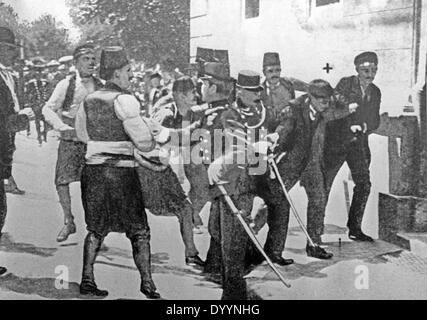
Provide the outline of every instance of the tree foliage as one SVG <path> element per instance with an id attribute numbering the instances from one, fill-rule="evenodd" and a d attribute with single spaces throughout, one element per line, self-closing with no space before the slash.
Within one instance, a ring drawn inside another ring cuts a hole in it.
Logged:
<path id="1" fill-rule="evenodd" d="M 71 43 L 69 39 L 69 35 L 68 30 L 51 15 L 47 14 L 40 17 L 31 23 L 31 27 L 30 34 L 31 38 L 30 40 L 34 50 L 36 50 L 36 54 L 40 55 L 48 59 L 57 59 L 65 55 L 69 54 Z"/>
<path id="2" fill-rule="evenodd" d="M 71 45 L 68 32 L 60 22 L 59 24 L 52 15 L 43 15 L 31 23 L 25 21 L 21 21 L 18 15 L 14 10 L 12 6 L 6 4 L 0 1 L 0 16 L 1 26 L 9 27 L 14 32 L 17 39 L 24 40 L 24 44 L 26 59 L 35 56 L 42 56 L 46 59 L 57 59 L 64 55 L 69 54 Z"/>
<path id="3" fill-rule="evenodd" d="M 147 64 L 152 66 L 159 62 L 166 70 L 175 67 L 183 67 L 187 65 L 189 60 L 189 0 L 68 0 L 71 15 L 75 24 L 81 28 L 86 39 L 91 26 L 95 24 L 104 28 L 99 41 L 104 41 L 108 44 L 121 44 L 125 46 L 131 57 L 143 61 Z"/>

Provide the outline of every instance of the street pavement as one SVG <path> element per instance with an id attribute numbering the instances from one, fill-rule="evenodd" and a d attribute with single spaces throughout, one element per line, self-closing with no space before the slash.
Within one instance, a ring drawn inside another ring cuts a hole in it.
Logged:
<path id="1" fill-rule="evenodd" d="M 24 132 L 18 134 L 13 173 L 19 187 L 25 190 L 26 194 L 21 196 L 8 194 L 8 214 L 3 236 L 0 242 L 0 265 L 6 266 L 9 272 L 0 278 L 0 299 L 87 299 L 78 293 L 82 264 L 82 245 L 86 233 L 82 206 L 80 200 L 80 184 L 74 183 L 71 189 L 77 233 L 73 235 L 64 243 L 56 243 L 56 237 L 64 221 L 53 182 L 58 141 L 51 131 L 48 143 L 39 147 L 34 136 L 35 131 L 33 125 L 31 137 L 27 137 Z M 345 203 L 342 188 L 342 181 L 348 174 L 344 171 L 336 178 L 339 182 L 334 188 L 331 195 L 331 203 L 328 209 L 325 242 L 336 257 L 329 261 L 308 258 L 305 253 L 305 237 L 297 226 L 295 219 L 291 218 L 290 229 L 284 257 L 296 259 L 294 265 L 279 268 L 292 287 L 285 288 L 265 263 L 253 270 L 247 277 L 251 298 L 257 299 L 427 299 L 427 260 L 379 240 L 372 244 L 350 242 L 345 233 Z M 153 278 L 163 299 L 192 300 L 218 300 L 221 296 L 221 289 L 217 284 L 206 281 L 199 269 L 184 265 L 184 247 L 180 236 L 178 222 L 175 217 L 158 217 L 149 213 L 148 217 L 151 230 L 151 242 Z M 95 275 L 98 286 L 109 291 L 108 299 L 146 299 L 139 291 L 139 275 L 133 262 L 130 243 L 124 234 L 111 233 L 105 240 L 106 248 L 100 253 L 95 266 Z M 364 227 L 367 232 L 377 237 L 378 232 L 376 207 L 377 198 L 374 194 L 369 201 Z M 204 260 L 209 244 L 209 236 L 205 228 L 204 234 L 195 235 L 196 244 Z M 300 187 L 295 187 L 291 194 L 300 212 L 305 213 L 306 198 Z M 259 234 L 259 238 L 263 243 L 267 231 L 265 227 Z M 208 212 L 206 207 L 201 216 L 207 226 Z"/>

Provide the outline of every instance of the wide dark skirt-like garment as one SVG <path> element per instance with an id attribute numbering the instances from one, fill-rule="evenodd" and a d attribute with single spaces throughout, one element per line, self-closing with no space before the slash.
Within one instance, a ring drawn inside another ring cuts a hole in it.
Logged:
<path id="1" fill-rule="evenodd" d="M 170 216 L 179 215 L 183 209 L 189 202 L 176 175 L 169 165 L 164 171 L 157 172 L 144 167 L 140 167 L 137 169 L 142 189 L 142 193 L 145 206 L 153 215 Z"/>
<path id="2" fill-rule="evenodd" d="M 85 163 L 86 145 L 85 143 L 77 141 L 60 140 L 58 151 L 58 156 L 56 165 L 55 178 L 55 186 L 70 184 L 72 182 L 80 181 L 82 169 Z"/>
<path id="3" fill-rule="evenodd" d="M 137 172 L 135 168 L 128 168 L 97 165 L 85 165 L 82 172 L 81 181 L 81 185 L 82 201 L 85 213 L 85 219 L 87 226 L 87 230 L 102 236 L 106 236 L 110 232 L 125 232 L 128 236 L 132 236 L 142 232 L 149 232 L 149 228 L 139 181 Z"/>

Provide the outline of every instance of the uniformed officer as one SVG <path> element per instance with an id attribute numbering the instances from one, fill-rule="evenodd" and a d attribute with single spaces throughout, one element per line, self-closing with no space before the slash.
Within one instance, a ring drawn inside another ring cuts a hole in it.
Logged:
<path id="1" fill-rule="evenodd" d="M 190 184 L 189 197 L 193 205 L 195 215 L 194 220 L 196 226 L 201 226 L 203 223 L 199 214 L 206 204 L 210 199 L 209 190 L 209 183 L 207 177 L 206 166 L 210 164 L 213 160 L 214 145 L 211 143 L 214 136 L 214 130 L 222 127 L 218 116 L 209 128 L 205 128 L 205 132 L 201 132 L 200 140 L 202 140 L 200 144 L 193 144 L 191 153 L 198 154 L 200 161 L 187 161 L 184 166 L 185 174 Z M 202 100 L 206 103 L 201 108 L 215 109 L 219 113 L 229 107 L 229 97 L 233 89 L 233 80 L 229 75 L 229 71 L 224 63 L 210 62 L 205 64 L 205 70 L 204 75 L 200 78 L 203 82 L 202 89 Z"/>
<path id="2" fill-rule="evenodd" d="M 252 154 L 251 149 L 259 152 L 260 140 L 266 143 L 266 131 L 264 127 L 266 116 L 266 109 L 259 103 L 260 94 L 263 89 L 260 85 L 260 75 L 252 71 L 241 71 L 238 76 L 237 85 L 237 100 L 232 107 L 222 113 L 221 120 L 225 133 L 230 139 L 231 145 L 225 147 L 223 155 L 215 160 L 209 167 L 209 177 L 211 185 L 222 184 L 238 209 L 240 209 L 245 219 L 250 221 L 250 214 L 254 198 L 257 192 L 257 187 L 254 176 L 264 174 L 267 169 L 266 155 L 267 147 L 261 152 Z M 210 250 L 219 245 L 220 251 L 220 261 L 222 265 L 222 283 L 223 289 L 222 300 L 242 300 L 247 299 L 246 283 L 243 277 L 245 272 L 247 250 L 250 240 L 243 227 L 228 205 L 219 189 L 213 186 L 212 191 L 213 202 L 210 223 L 215 225 L 216 234 L 211 234 L 211 245 Z"/>
<path id="3" fill-rule="evenodd" d="M 209 62 L 204 64 L 204 75 L 200 78 L 203 83 L 201 88 L 202 98 L 207 104 L 207 108 L 217 110 L 217 117 L 213 123 L 201 133 L 201 143 L 192 147 L 191 154 L 198 155 L 200 161 L 194 161 L 194 158 L 184 166 L 186 176 L 190 183 L 189 197 L 193 205 L 195 213 L 199 213 L 211 198 L 209 188 L 209 182 L 207 172 L 207 166 L 215 160 L 215 131 L 224 129 L 221 118 L 222 113 L 230 107 L 229 97 L 234 88 L 234 80 L 230 77 L 228 69 L 226 65 L 218 62 Z M 211 212 L 209 216 L 208 229 L 211 236 L 211 242 L 210 249 L 207 254 L 205 270 L 208 274 L 220 274 L 221 270 L 220 258 L 220 246 L 215 240 L 219 231 L 211 221 L 212 219 L 216 219 L 215 214 Z M 199 217 L 194 223 L 202 225 L 202 221 Z M 216 157 L 222 155 L 222 150 L 220 150 Z"/>

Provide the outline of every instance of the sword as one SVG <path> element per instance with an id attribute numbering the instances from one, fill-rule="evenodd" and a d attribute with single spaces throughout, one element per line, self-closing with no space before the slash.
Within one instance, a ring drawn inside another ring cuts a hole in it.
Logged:
<path id="1" fill-rule="evenodd" d="M 281 273 L 276 267 L 265 252 L 262 247 L 255 235 L 253 231 L 248 225 L 237 208 L 228 194 L 226 190 L 223 185 L 217 185 L 223 195 L 228 205 L 239 221 L 248 235 L 251 240 L 255 245 L 256 247 L 266 260 L 268 264 L 280 279 L 280 281 L 288 288 L 292 287 L 286 281 Z"/>
<path id="2" fill-rule="evenodd" d="M 290 204 L 291 210 L 299 224 L 307 239 L 312 247 L 318 247 L 318 245 L 314 243 L 309 235 L 307 230 L 304 225 L 298 213 L 288 192 L 287 191 L 284 183 L 279 172 L 277 165 L 273 158 L 270 158 L 268 161 L 275 174 L 275 175 L 281 186 L 284 194 L 289 204 Z"/>

